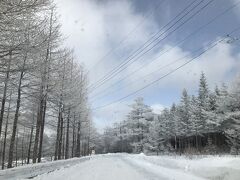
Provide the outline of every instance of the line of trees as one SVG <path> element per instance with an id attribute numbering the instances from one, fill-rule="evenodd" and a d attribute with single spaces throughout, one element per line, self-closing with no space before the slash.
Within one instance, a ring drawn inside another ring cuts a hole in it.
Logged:
<path id="1" fill-rule="evenodd" d="M 156 153 L 160 152 L 164 153 L 168 152 L 177 153 L 192 153 L 196 154 L 205 153 L 205 154 L 226 153 L 239 154 L 240 150 L 240 77 L 237 77 L 229 90 L 224 83 L 220 88 L 217 85 L 213 91 L 209 89 L 205 75 L 202 72 L 197 95 L 189 95 L 186 89 L 183 90 L 181 99 L 178 104 L 173 104 L 170 108 L 166 108 L 159 114 L 154 114 L 149 106 L 145 105 L 142 98 L 137 98 L 131 108 L 131 110 L 124 121 L 117 123 L 111 128 L 106 128 L 103 137 L 103 142 L 105 145 L 104 152 L 124 152 L 137 153 L 141 152 Z"/>
<path id="2" fill-rule="evenodd" d="M 94 142 L 94 134 L 95 130 L 91 121 L 91 116 L 88 105 L 87 88 L 88 81 L 86 73 L 83 66 L 74 59 L 73 50 L 63 47 L 64 40 L 60 32 L 60 26 L 55 6 L 50 0 L 17 0 L 13 1 L 7 0 L 0 0 L 0 93 L 0 157 L 2 169 L 6 167 L 10 168 L 19 164 L 42 162 L 42 157 L 54 157 L 54 160 L 73 157 L 77 157 L 88 154 Z"/>

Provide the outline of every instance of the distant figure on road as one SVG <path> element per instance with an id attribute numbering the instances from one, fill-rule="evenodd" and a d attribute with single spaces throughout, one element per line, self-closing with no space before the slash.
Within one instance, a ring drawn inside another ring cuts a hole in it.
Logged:
<path id="1" fill-rule="evenodd" d="M 94 148 L 91 152 L 91 155 L 95 155 L 95 151 Z"/>

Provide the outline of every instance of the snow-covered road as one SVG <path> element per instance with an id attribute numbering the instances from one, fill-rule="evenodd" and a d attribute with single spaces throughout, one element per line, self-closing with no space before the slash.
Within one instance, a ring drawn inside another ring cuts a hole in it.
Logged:
<path id="1" fill-rule="evenodd" d="M 79 180 L 77 179 L 86 180 L 169 180 L 198 180 L 203 179 L 226 180 L 240 180 L 240 157 L 230 157 L 232 156 L 222 157 L 212 156 L 201 158 L 195 158 L 191 159 L 182 157 L 164 156 L 150 156 L 140 155 L 118 154 L 108 154 L 106 155 L 98 155 L 90 157 L 81 158 L 77 158 L 69 160 L 38 164 L 1 171 L 0 172 L 0 179 L 23 179 L 48 180 Z"/>

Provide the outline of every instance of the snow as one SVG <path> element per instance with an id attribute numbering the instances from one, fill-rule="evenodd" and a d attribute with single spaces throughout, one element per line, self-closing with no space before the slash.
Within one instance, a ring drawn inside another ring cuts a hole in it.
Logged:
<path id="1" fill-rule="evenodd" d="M 192 156 L 191 158 L 183 156 L 146 156 L 143 154 L 129 155 L 131 154 L 107 154 L 105 155 L 95 155 L 90 157 L 78 158 L 67 160 L 29 165 L 6 170 L 0 171 L 0 179 L 27 179 L 32 178 L 35 180 L 75 180 L 79 179 L 84 180 L 156 180 L 183 180 L 202 180 L 206 179 L 219 180 L 240 180 L 240 156 Z"/>
<path id="2" fill-rule="evenodd" d="M 49 173 L 58 169 L 61 169 L 66 168 L 84 161 L 89 160 L 89 157 L 86 157 L 82 158 L 75 158 L 67 160 L 62 160 L 50 162 L 41 163 L 35 164 L 31 164 L 23 166 L 16 167 L 11 169 L 1 170 L 0 171 L 0 180 L 4 179 L 22 179 L 27 178 L 29 179 L 44 173 Z"/>

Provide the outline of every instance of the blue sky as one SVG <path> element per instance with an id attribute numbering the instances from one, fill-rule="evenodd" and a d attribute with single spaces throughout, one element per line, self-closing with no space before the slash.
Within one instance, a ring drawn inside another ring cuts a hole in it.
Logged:
<path id="1" fill-rule="evenodd" d="M 87 72 L 89 69 L 89 84 L 93 86 L 105 75 L 122 62 L 124 62 L 131 53 L 138 48 L 189 4 L 193 2 L 197 4 L 200 0 L 195 1 L 191 0 L 125 0 L 113 1 L 107 0 L 103 1 L 85 0 L 56 0 L 61 21 L 63 34 L 67 37 L 66 46 L 71 47 L 75 49 L 75 56 L 78 61 L 86 66 Z M 220 17 L 197 33 L 180 45 L 177 43 L 221 13 L 233 5 L 239 2 L 238 0 L 215 0 L 196 16 L 183 26 L 163 40 L 160 44 L 130 65 L 126 66 L 126 68 L 116 76 L 89 94 L 90 103 L 93 108 L 107 104 L 127 95 L 144 86 L 150 82 L 162 76 L 187 61 L 194 56 L 194 50 L 201 48 L 206 49 L 210 43 L 218 40 L 231 31 L 240 25 L 240 5 Z M 221 43 L 196 60 L 152 86 L 142 91 L 135 95 L 125 99 L 120 103 L 113 104 L 104 108 L 93 111 L 93 119 L 96 125 L 99 129 L 103 129 L 104 127 L 124 118 L 129 109 L 128 105 L 132 103 L 133 99 L 139 96 L 144 97 L 146 103 L 153 107 L 154 111 L 158 112 L 163 107 L 168 107 L 174 102 L 178 102 L 183 88 L 187 88 L 190 93 L 196 93 L 200 73 L 205 71 L 209 83 L 209 87 L 213 87 L 217 84 L 224 82 L 230 82 L 236 75 L 240 68 L 239 55 L 239 42 L 229 43 Z M 182 57 L 187 57 L 172 65 L 165 68 L 160 68 L 167 64 Z M 140 68 L 143 68 L 119 83 L 116 82 Z M 232 36 L 239 37 L 240 31 L 235 31 Z M 211 0 L 203 0 L 201 6 L 207 3 Z M 105 56 L 113 47 L 115 50 Z M 122 42 L 120 46 L 118 42 Z M 102 57 L 104 58 L 99 62 Z"/>

